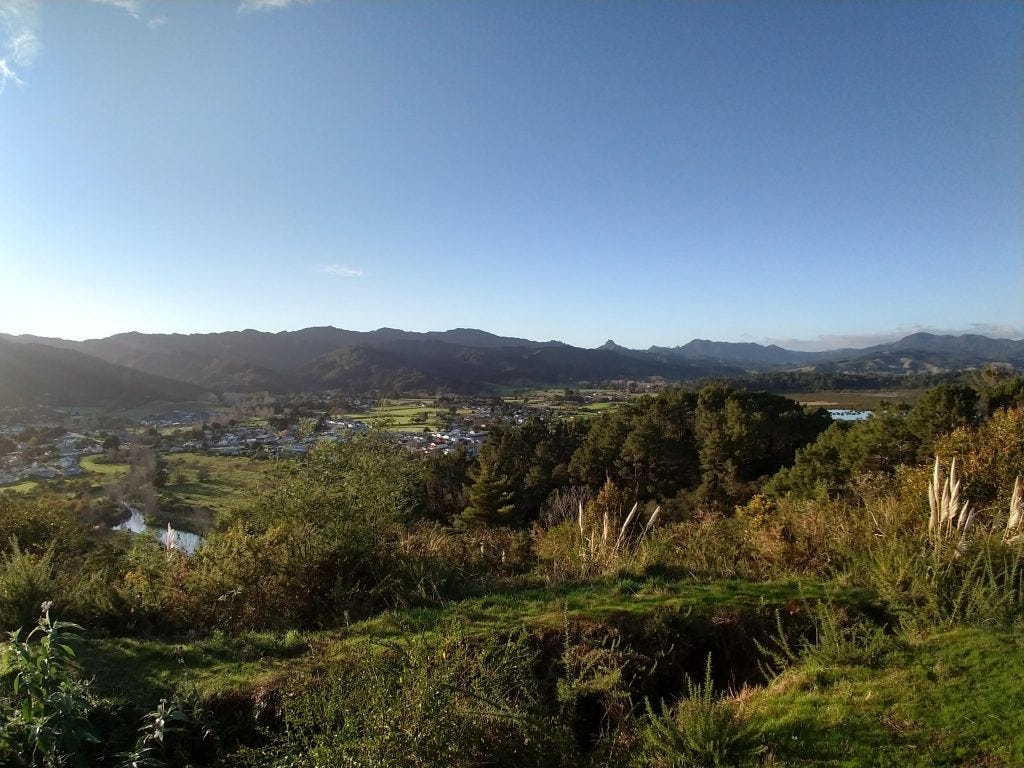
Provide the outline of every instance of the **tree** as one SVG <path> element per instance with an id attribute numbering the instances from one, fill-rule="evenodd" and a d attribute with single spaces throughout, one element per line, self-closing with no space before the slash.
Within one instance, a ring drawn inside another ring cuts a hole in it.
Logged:
<path id="1" fill-rule="evenodd" d="M 469 505 L 462 513 L 457 521 L 459 527 L 468 528 L 480 525 L 503 526 L 511 525 L 515 520 L 515 506 L 513 502 L 514 496 L 507 476 L 500 473 L 496 463 L 490 455 L 482 453 L 477 468 L 470 476 L 474 482 L 469 491 Z"/>
<path id="2" fill-rule="evenodd" d="M 940 437 L 948 434 L 959 427 L 973 426 L 977 420 L 978 394 L 972 387 L 960 385 L 941 385 L 927 389 L 908 416 L 908 422 L 911 430 L 920 442 L 919 458 L 926 459 L 931 455 L 934 443 Z"/>

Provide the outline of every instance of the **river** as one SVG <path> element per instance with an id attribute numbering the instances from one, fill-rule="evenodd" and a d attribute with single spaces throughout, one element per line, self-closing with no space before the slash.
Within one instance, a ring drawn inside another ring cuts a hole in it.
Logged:
<path id="1" fill-rule="evenodd" d="M 124 522 L 114 526 L 111 530 L 128 532 L 138 534 L 150 534 L 166 546 L 169 534 L 171 538 L 170 546 L 191 556 L 206 540 L 197 534 L 168 527 L 163 528 L 153 527 L 146 524 L 143 514 L 136 508 L 126 504 L 124 505 L 129 512 L 129 518 Z"/>

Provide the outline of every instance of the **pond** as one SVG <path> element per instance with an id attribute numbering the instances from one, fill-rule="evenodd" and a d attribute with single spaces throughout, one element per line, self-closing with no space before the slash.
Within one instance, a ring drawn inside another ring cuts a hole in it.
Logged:
<path id="1" fill-rule="evenodd" d="M 149 526 L 145 521 L 143 514 L 136 508 L 129 505 L 124 505 L 129 512 L 129 517 L 126 521 L 114 526 L 111 530 L 142 534 L 150 534 L 167 547 L 168 535 L 171 539 L 170 546 L 189 555 L 194 554 L 197 548 L 203 544 L 205 539 L 197 534 L 185 531 L 181 531 L 168 526 L 164 528 Z"/>

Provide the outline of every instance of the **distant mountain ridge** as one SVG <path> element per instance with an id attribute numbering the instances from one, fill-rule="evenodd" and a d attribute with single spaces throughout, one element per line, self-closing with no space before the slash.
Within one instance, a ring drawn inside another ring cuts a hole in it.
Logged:
<path id="1" fill-rule="evenodd" d="M 211 393 L 199 386 L 112 364 L 76 350 L 31 342 L 13 343 L 0 337 L 0 405 L 36 405 L 40 404 L 94 406 L 135 405 L 154 400 L 180 401 L 210 397 Z"/>
<path id="2" fill-rule="evenodd" d="M 73 380 L 87 370 L 90 383 L 83 395 L 96 400 L 100 381 L 109 381 L 113 391 L 140 397 L 147 393 L 181 391 L 191 398 L 199 391 L 228 392 L 260 391 L 287 392 L 333 389 L 360 392 L 376 390 L 404 392 L 438 390 L 467 393 L 492 390 L 502 386 L 569 385 L 584 382 L 660 377 L 672 381 L 735 376 L 750 372 L 813 367 L 834 372 L 900 374 L 913 372 L 957 370 L 995 362 L 1024 368 L 1024 341 L 970 335 L 956 336 L 915 333 L 894 342 L 865 348 L 809 352 L 787 350 L 778 346 L 696 339 L 677 347 L 624 348 L 610 340 L 596 349 L 585 349 L 554 341 L 539 342 L 468 328 L 415 333 L 387 327 L 361 333 L 328 326 L 275 333 L 251 330 L 186 335 L 127 333 L 79 342 L 0 333 L 0 394 L 26 391 L 30 379 L 53 397 L 66 400 L 74 395 Z M 52 376 L 63 376 L 69 383 L 63 388 L 45 385 L 46 377 L 32 379 L 32 359 Z M 49 357 L 39 349 L 53 350 Z M 82 359 L 95 361 L 90 368 Z M 131 380 L 124 371 L 136 373 Z M 20 356 L 11 350 L 22 347 Z"/>

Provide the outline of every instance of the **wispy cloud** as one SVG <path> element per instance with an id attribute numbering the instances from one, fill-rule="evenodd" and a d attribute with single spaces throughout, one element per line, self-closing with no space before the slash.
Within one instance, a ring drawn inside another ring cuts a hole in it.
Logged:
<path id="1" fill-rule="evenodd" d="M 92 0 L 94 3 L 113 6 L 122 10 L 137 19 L 141 18 L 142 8 L 143 5 L 142 0 Z"/>
<path id="2" fill-rule="evenodd" d="M 321 271 L 326 274 L 343 278 L 356 278 L 363 277 L 364 273 L 362 270 L 353 268 L 344 265 L 333 264 L 322 267 Z"/>
<path id="3" fill-rule="evenodd" d="M 0 57 L 0 94 L 8 83 L 23 84 L 19 73 L 33 63 L 41 47 L 36 32 L 38 21 L 38 0 L 0 0 L 0 34 L 2 50 Z"/>
<path id="4" fill-rule="evenodd" d="M 237 10 L 242 13 L 276 10 L 286 8 L 293 5 L 302 5 L 311 3 L 314 0 L 241 0 Z"/>
<path id="5" fill-rule="evenodd" d="M 22 72 L 32 66 L 42 47 L 38 34 L 40 0 L 0 0 L 0 94 L 8 83 L 23 85 Z M 124 12 L 142 22 L 145 0 L 91 0 L 96 4 L 111 6 Z M 166 22 L 166 17 L 153 17 L 146 22 L 149 27 L 156 27 Z"/>
<path id="6" fill-rule="evenodd" d="M 162 26 L 167 23 L 168 20 L 166 16 L 155 16 L 147 21 L 147 26 L 151 29 L 155 29 Z"/>

